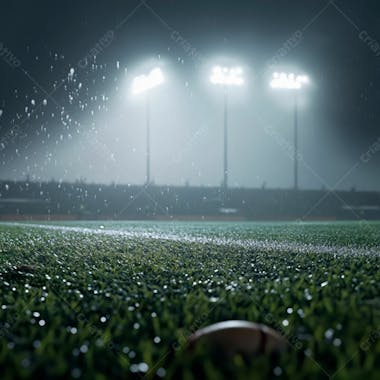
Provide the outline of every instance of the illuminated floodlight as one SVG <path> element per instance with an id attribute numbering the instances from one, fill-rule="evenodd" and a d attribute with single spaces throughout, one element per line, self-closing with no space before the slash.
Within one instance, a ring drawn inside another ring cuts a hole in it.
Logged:
<path id="1" fill-rule="evenodd" d="M 164 81 L 164 77 L 162 72 L 160 68 L 155 68 L 147 75 L 142 75 L 135 77 L 135 78 L 132 85 L 132 91 L 134 94 L 138 94 L 144 92 L 153 88 L 163 83 Z"/>
<path id="2" fill-rule="evenodd" d="M 213 68 L 212 73 L 210 79 L 211 83 L 215 84 L 228 85 L 235 85 L 240 86 L 244 84 L 244 80 L 242 76 L 243 72 L 242 68 L 238 67 L 227 68 L 227 67 L 217 66 Z"/>
<path id="3" fill-rule="evenodd" d="M 303 86 L 309 83 L 309 78 L 305 75 L 297 75 L 297 76 L 293 73 L 289 73 L 280 72 L 282 73 L 275 72 L 272 77 L 272 79 L 270 83 L 270 86 L 275 89 L 283 89 L 298 90 L 302 89 Z"/>

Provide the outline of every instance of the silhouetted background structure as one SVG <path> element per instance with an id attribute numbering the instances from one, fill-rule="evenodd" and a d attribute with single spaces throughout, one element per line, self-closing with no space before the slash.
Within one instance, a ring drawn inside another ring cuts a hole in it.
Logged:
<path id="1" fill-rule="evenodd" d="M 380 219 L 380 192 L 347 191 L 331 192 L 327 190 L 302 190 L 233 188 L 229 189 L 213 187 L 187 187 L 110 185 L 88 184 L 82 182 L 72 183 L 49 182 L 39 183 L 24 181 L 15 182 L 3 181 L 0 185 L 0 218 L 4 220 L 75 219 L 177 219 L 190 220 L 194 219 L 245 220 L 284 220 L 293 219 L 316 220 L 338 219 L 343 220 Z"/>

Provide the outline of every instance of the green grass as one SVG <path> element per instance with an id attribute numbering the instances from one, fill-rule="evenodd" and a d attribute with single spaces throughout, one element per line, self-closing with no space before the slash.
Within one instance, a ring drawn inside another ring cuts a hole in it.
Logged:
<path id="1" fill-rule="evenodd" d="M 55 379 L 78 378 L 90 380 L 158 378 L 163 375 L 170 379 L 263 379 L 268 378 L 305 379 L 380 379 L 380 280 L 379 255 L 373 254 L 380 247 L 380 223 L 156 223 L 151 222 L 131 223 L 94 223 L 60 223 L 67 227 L 79 226 L 89 230 L 84 231 L 47 229 L 34 226 L 0 225 L 0 367 L 2 380 L 50 378 Z M 267 324 L 285 336 L 290 344 L 289 352 L 278 358 L 259 356 L 248 362 L 239 356 L 224 361 L 216 360 L 214 354 L 201 348 L 192 358 L 186 350 L 186 339 L 196 328 L 227 319 L 243 319 Z M 222 243 L 252 240 L 263 243 L 263 248 Z M 313 246 L 331 246 L 330 253 L 313 252 Z M 276 249 L 276 244 L 289 243 L 288 248 Z M 293 248 L 308 245 L 306 253 Z M 350 248 L 347 252 L 339 253 L 339 247 Z M 115 234 L 102 234 L 106 230 L 114 230 Z M 123 230 L 136 235 L 123 236 Z M 197 243 L 198 238 L 211 240 Z M 144 237 L 145 231 L 155 236 Z M 372 254 L 362 254 L 369 249 Z"/>

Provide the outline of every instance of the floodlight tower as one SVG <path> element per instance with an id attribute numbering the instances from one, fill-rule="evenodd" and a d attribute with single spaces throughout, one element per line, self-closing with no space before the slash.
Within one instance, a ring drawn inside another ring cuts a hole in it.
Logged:
<path id="1" fill-rule="evenodd" d="M 294 92 L 294 158 L 294 190 L 298 190 L 298 93 L 303 87 L 305 85 L 309 83 L 309 78 L 305 75 L 296 75 L 292 73 L 288 74 L 283 72 L 281 73 L 275 72 L 272 77 L 270 84 L 270 86 L 274 89 L 290 90 Z"/>
<path id="2" fill-rule="evenodd" d="M 160 68 L 154 68 L 146 75 L 142 75 L 138 76 L 133 80 L 132 89 L 132 93 L 135 94 L 145 93 L 146 106 L 145 110 L 146 114 L 146 181 L 146 185 L 150 185 L 150 160 L 151 156 L 150 147 L 150 90 L 156 87 L 164 82 L 164 77 L 162 72 Z"/>
<path id="3" fill-rule="evenodd" d="M 234 67 L 230 68 L 226 67 L 217 66 L 213 68 L 210 78 L 211 84 L 223 85 L 224 99 L 224 162 L 223 183 L 223 187 L 226 189 L 228 186 L 228 86 L 240 86 L 244 84 L 244 80 L 242 76 L 243 70 L 239 67 Z"/>

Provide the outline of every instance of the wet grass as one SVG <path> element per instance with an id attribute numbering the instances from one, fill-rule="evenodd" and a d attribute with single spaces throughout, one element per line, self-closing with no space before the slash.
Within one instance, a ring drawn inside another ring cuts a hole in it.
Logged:
<path id="1" fill-rule="evenodd" d="M 62 223 L 61 226 L 87 228 L 86 232 L 25 226 L 0 225 L 0 357 L 1 379 L 68 378 L 96 379 L 125 378 L 219 379 L 224 378 L 248 379 L 279 378 L 306 379 L 376 379 L 380 378 L 380 286 L 379 255 L 357 254 L 356 250 L 380 250 L 380 223 L 282 223 L 278 224 L 240 223 L 107 223 Z M 200 350 L 191 358 L 186 351 L 186 338 L 197 328 L 225 319 L 244 319 L 267 324 L 277 330 L 289 340 L 290 351 L 279 358 L 259 356 L 248 363 L 239 356 L 220 362 L 217 354 Z M 306 247 L 309 252 L 300 254 L 293 250 L 257 249 L 242 246 L 214 244 L 218 240 L 251 240 L 275 243 L 288 242 Z M 352 254 L 312 252 L 315 245 L 351 248 Z M 164 236 L 178 236 L 177 240 L 167 240 Z M 147 237 L 146 232 L 154 234 L 155 238 Z M 103 234 L 110 229 L 116 233 Z"/>

